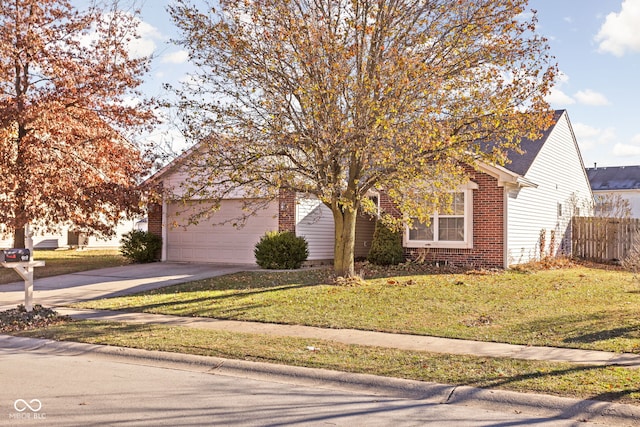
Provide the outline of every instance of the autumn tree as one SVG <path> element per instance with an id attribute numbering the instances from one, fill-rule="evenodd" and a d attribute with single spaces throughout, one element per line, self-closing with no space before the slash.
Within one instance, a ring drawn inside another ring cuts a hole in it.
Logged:
<path id="1" fill-rule="evenodd" d="M 130 131 L 151 121 L 151 110 L 143 105 L 131 102 L 148 66 L 148 58 L 132 58 L 128 51 L 129 43 L 136 38 L 136 27 L 139 21 L 133 11 L 119 11 L 116 3 L 106 10 L 93 6 L 85 12 L 76 11 L 67 0 L 8 0 L 0 2 L 0 181 L 0 233 L 14 232 L 14 247 L 24 247 L 24 226 L 30 222 L 35 228 L 54 229 L 62 223 L 100 234 L 109 234 L 122 216 L 137 211 L 139 194 L 136 186 L 147 167 L 140 150 L 123 137 Z"/>
<path id="2" fill-rule="evenodd" d="M 445 206 L 453 188 L 465 180 L 465 165 L 474 165 L 479 161 L 504 164 L 506 150 L 517 148 L 521 137 L 535 138 L 551 121 L 545 99 L 557 69 L 549 55 L 546 40 L 535 34 L 535 12 L 526 10 L 527 0 L 425 1 L 383 0 L 221 0 L 204 8 L 179 0 L 168 9 L 182 33 L 182 41 L 197 71 L 177 92 L 186 134 L 198 145 L 186 185 L 180 190 L 183 197 L 208 198 L 214 202 L 240 186 L 247 196 L 262 200 L 276 196 L 280 188 L 315 196 L 332 210 L 335 226 L 334 268 L 339 275 L 353 275 L 355 222 L 358 212 L 374 209 L 368 196 L 373 191 L 385 190 L 405 217 L 427 222 L 434 209 Z"/>

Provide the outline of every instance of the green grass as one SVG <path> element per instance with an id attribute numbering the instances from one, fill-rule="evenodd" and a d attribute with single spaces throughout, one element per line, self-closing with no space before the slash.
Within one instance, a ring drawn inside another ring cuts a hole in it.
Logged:
<path id="1" fill-rule="evenodd" d="M 230 275 L 161 289 L 133 296 L 83 303 L 78 306 L 102 309 L 128 310 L 187 316 L 197 316 L 276 323 L 309 325 L 330 328 L 345 328 L 417 334 L 531 345 L 566 347 L 623 352 L 640 352 L 640 286 L 630 273 L 608 269 L 581 267 L 525 272 L 511 271 L 486 274 L 442 274 L 412 275 L 372 279 L 361 285 L 339 286 L 329 284 L 329 270 L 308 270 L 292 272 L 253 272 Z"/>
<path id="2" fill-rule="evenodd" d="M 118 250 L 34 250 L 34 260 L 44 260 L 46 266 L 35 268 L 34 273 L 35 278 L 41 278 L 102 268 L 118 266 L 129 264 L 129 261 L 120 254 Z M 22 281 L 19 275 L 10 268 L 0 268 L 0 285 L 8 283 Z"/>
<path id="3" fill-rule="evenodd" d="M 174 352 L 331 369 L 450 384 L 549 394 L 570 397 L 610 401 L 640 405 L 640 371 L 618 367 L 601 367 L 534 361 L 414 352 L 374 347 L 347 345 L 329 341 L 259 335 L 152 325 L 125 324 L 112 322 L 77 321 L 42 329 L 21 332 L 16 335 Z M 310 345 L 316 351 L 309 351 Z"/>
<path id="4" fill-rule="evenodd" d="M 474 274 L 420 274 L 398 270 L 395 277 L 381 277 L 339 286 L 333 284 L 330 270 L 320 269 L 289 272 L 252 272 L 235 274 L 161 289 L 133 296 L 88 302 L 78 306 L 86 307 L 269 322 L 399 332 L 537 345 L 561 346 L 631 352 L 640 352 L 640 286 L 631 274 L 616 270 L 581 266 L 572 268 L 536 271 L 478 272 Z M 43 328 L 15 333 L 17 335 L 294 365 L 323 368 L 450 384 L 531 392 L 640 405 L 640 370 L 612 366 L 601 367 L 537 361 L 440 354 L 344 344 L 323 340 L 236 333 L 155 325 L 124 324 L 112 322 L 73 321 Z"/>

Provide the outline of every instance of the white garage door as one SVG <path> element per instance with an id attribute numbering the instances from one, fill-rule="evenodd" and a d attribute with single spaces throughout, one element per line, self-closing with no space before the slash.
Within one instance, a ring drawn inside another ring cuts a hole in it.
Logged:
<path id="1" fill-rule="evenodd" d="M 237 218 L 241 212 L 242 202 L 238 200 L 226 200 L 222 202 L 220 210 L 209 220 L 203 219 L 198 225 L 180 226 L 170 226 L 175 222 L 179 224 L 186 222 L 186 214 L 176 215 L 178 211 L 184 209 L 184 206 L 170 204 L 168 208 L 167 253 L 167 261 L 206 262 L 244 264 L 255 264 L 254 249 L 255 245 L 266 231 L 278 230 L 277 203 L 271 203 L 267 209 L 259 211 L 257 215 L 252 217 L 240 228 L 235 227 L 231 224 L 213 225 L 225 220 L 231 220 Z"/>

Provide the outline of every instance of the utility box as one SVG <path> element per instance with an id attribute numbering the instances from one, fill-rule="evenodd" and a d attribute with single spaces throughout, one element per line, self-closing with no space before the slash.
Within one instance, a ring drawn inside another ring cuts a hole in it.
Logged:
<path id="1" fill-rule="evenodd" d="M 6 249 L 0 251 L 0 262 L 4 262 L 8 263 L 15 262 L 30 262 L 30 253 L 29 249 L 17 249 Z"/>

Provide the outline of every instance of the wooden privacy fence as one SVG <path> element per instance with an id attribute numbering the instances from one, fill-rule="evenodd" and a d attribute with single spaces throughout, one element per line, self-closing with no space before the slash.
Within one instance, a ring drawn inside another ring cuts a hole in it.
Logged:
<path id="1" fill-rule="evenodd" d="M 620 261 L 626 258 L 635 241 L 640 244 L 640 238 L 636 238 L 636 234 L 640 231 L 640 218 L 613 218 L 591 217 L 573 217 L 572 224 L 572 253 L 575 257 L 599 261 Z"/>

